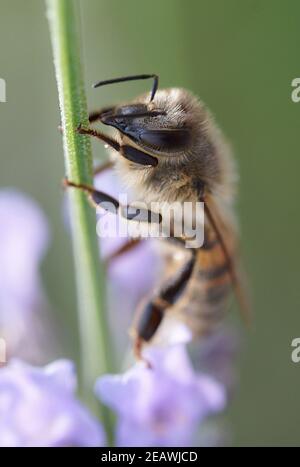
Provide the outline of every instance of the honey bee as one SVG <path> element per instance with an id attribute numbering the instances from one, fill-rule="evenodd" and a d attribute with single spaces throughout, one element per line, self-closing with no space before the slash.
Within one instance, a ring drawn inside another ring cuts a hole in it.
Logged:
<path id="1" fill-rule="evenodd" d="M 229 146 L 206 106 L 187 90 L 178 88 L 158 90 L 158 75 L 138 75 L 97 82 L 94 87 L 133 80 L 153 78 L 152 92 L 141 95 L 131 102 L 106 108 L 90 114 L 90 123 L 99 122 L 114 128 L 114 138 L 92 128 L 78 127 L 79 134 L 96 137 L 110 147 L 112 160 L 101 169 L 113 164 L 120 177 L 131 187 L 138 199 L 150 206 L 152 202 L 204 203 L 204 242 L 200 248 L 185 248 L 185 237 L 172 237 L 159 240 L 164 244 L 172 244 L 172 252 L 183 251 L 184 262 L 165 279 L 150 298 L 141 307 L 134 323 L 134 353 L 140 358 L 143 346 L 153 339 L 165 316 L 172 314 L 185 322 L 195 337 L 210 333 L 224 317 L 231 288 L 233 288 L 243 309 L 248 310 L 240 278 L 240 263 L 238 251 L 238 236 L 233 206 L 236 194 L 236 169 Z M 94 205 L 104 207 L 111 202 L 116 209 L 121 209 L 119 202 L 106 194 L 91 187 L 66 181 L 68 186 L 85 190 Z M 144 221 L 150 218 L 151 209 L 138 212 Z M 122 215 L 131 220 L 129 209 L 122 207 Z M 123 247 L 121 253 L 138 242 L 133 239 L 130 244 Z"/>

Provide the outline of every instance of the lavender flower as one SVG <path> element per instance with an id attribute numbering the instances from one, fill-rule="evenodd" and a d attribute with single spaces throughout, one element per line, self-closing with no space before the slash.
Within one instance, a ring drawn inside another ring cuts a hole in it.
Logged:
<path id="1" fill-rule="evenodd" d="M 76 387 L 76 378 L 73 365 L 69 360 L 59 360 L 42 368 L 30 366 L 20 361 L 12 360 L 9 365 L 0 369 L 0 446 L 11 447 L 21 447 L 36 446 L 49 447 L 72 446 L 104 446 L 104 436 L 102 427 L 76 399 L 74 395 Z"/>
<path id="2" fill-rule="evenodd" d="M 39 272 L 39 267 L 49 243 L 49 230 L 47 220 L 36 203 L 26 195 L 14 189 L 2 189 L 0 193 L 0 262 L 1 266 L 0 273 L 0 337 L 4 338 L 7 344 L 8 355 L 20 356 L 34 361 L 41 355 L 39 338 L 43 341 L 43 350 L 48 343 L 42 330 L 43 313 L 48 305 L 42 289 Z"/>
<path id="3" fill-rule="evenodd" d="M 220 411 L 225 407 L 226 397 L 224 387 L 204 374 L 196 374 L 191 367 L 184 345 L 177 345 L 165 349 L 151 347 L 145 354 L 152 364 L 153 369 L 147 369 L 142 363 L 137 364 L 123 375 L 107 375 L 98 379 L 95 390 L 98 397 L 118 414 L 117 435 L 117 445 L 122 446 L 193 446 L 196 442 L 196 431 L 199 425 L 208 415 Z"/>

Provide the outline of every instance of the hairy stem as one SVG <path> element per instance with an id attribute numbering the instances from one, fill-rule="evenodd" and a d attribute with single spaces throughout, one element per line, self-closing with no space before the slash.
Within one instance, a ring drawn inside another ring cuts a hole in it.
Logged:
<path id="1" fill-rule="evenodd" d="M 96 404 L 92 391 L 96 379 L 99 375 L 112 371 L 112 354 L 104 302 L 105 288 L 104 270 L 100 263 L 95 224 L 95 214 L 88 204 L 85 194 L 79 190 L 69 188 L 69 198 L 72 241 L 75 266 L 79 317 L 79 329 L 81 349 L 81 387 L 85 401 L 91 406 Z M 88 118 L 86 100 L 83 83 L 83 77 L 80 53 L 79 22 L 78 5 L 77 0 L 46 0 L 47 14 L 49 20 L 61 114 L 61 122 L 63 130 L 64 155 L 66 175 L 68 179 L 78 184 L 92 184 L 92 163 L 91 144 L 89 138 L 78 134 L 75 130 L 81 122 L 85 126 L 88 122 Z M 111 433 L 110 418 L 106 410 L 102 407 L 102 420 L 108 432 Z"/>

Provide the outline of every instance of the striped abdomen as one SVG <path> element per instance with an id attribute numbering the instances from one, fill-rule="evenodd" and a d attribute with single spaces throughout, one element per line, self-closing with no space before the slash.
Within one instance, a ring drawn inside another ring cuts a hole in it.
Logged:
<path id="1" fill-rule="evenodd" d="M 223 318 L 224 314 L 227 310 L 227 300 L 232 288 L 232 277 L 230 273 L 230 264 L 215 232 L 210 229 L 206 231 L 204 246 L 196 252 L 196 261 L 192 276 L 182 297 L 178 304 L 178 312 L 191 328 L 195 335 L 201 335 L 210 332 L 219 321 Z"/>

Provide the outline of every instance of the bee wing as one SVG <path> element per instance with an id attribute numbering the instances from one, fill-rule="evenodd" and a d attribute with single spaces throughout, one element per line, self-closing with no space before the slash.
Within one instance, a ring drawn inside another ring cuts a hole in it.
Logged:
<path id="1" fill-rule="evenodd" d="M 226 262 L 231 279 L 233 289 L 243 317 L 246 323 L 249 324 L 251 320 L 251 308 L 247 290 L 245 284 L 245 273 L 242 267 L 240 259 L 237 251 L 236 244 L 232 248 L 232 239 L 228 240 L 232 237 L 232 233 L 222 220 L 218 213 L 216 206 L 211 197 L 204 197 L 204 207 L 205 215 L 211 228 L 215 234 Z M 220 256 L 219 249 L 215 254 L 213 248 L 211 255 L 217 254 L 217 256 Z M 220 258 L 215 258 L 216 263 L 220 263 Z M 212 257 L 210 262 L 214 263 L 214 259 Z"/>

